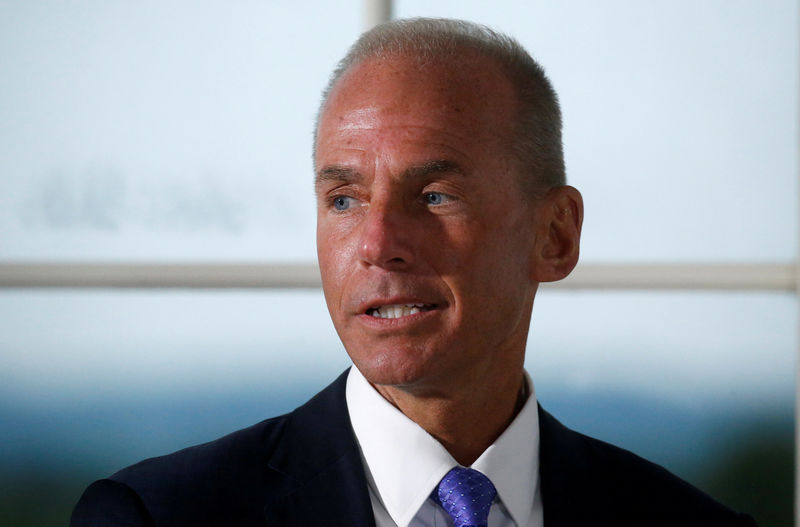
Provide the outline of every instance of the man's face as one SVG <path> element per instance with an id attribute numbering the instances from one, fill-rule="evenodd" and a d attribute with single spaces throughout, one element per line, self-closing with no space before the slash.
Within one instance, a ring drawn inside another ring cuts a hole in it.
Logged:
<path id="1" fill-rule="evenodd" d="M 332 92 L 320 121 L 316 148 L 317 244 L 325 298 L 335 327 L 355 365 L 374 384 L 433 391 L 454 382 L 479 382 L 486 374 L 521 367 L 536 283 L 531 278 L 534 212 L 520 189 L 510 148 L 516 103 L 513 89 L 495 63 L 470 55 L 451 63 L 418 64 L 405 58 L 366 61 L 347 72 Z"/>

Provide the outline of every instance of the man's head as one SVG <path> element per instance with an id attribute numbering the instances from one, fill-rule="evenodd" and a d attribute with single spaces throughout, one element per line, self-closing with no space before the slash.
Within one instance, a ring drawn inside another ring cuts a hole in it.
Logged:
<path id="1" fill-rule="evenodd" d="M 551 182 L 550 160 L 528 165 L 519 158 L 519 117 L 523 109 L 518 88 L 505 62 L 475 44 L 450 41 L 450 22 L 443 22 L 445 52 L 432 52 L 416 39 L 410 47 L 390 38 L 379 53 L 370 53 L 342 68 L 329 90 L 319 118 L 315 150 L 316 188 L 318 208 L 318 252 L 326 300 L 333 322 L 353 362 L 371 382 L 430 395 L 452 384 L 490 382 L 507 375 L 520 377 L 532 305 L 538 282 L 564 278 L 576 263 L 582 210 L 578 191 Z M 559 113 L 548 83 L 549 101 L 540 105 Z M 560 135 L 549 133 L 548 140 L 531 141 L 552 154 L 544 142 Z M 435 22 L 423 21 L 426 33 Z"/>
<path id="2" fill-rule="evenodd" d="M 514 140 L 512 148 L 519 163 L 521 183 L 526 191 L 538 194 L 548 188 L 566 183 L 561 134 L 561 114 L 557 95 L 542 69 L 516 40 L 480 25 L 459 20 L 415 18 L 398 20 L 378 26 L 363 34 L 353 45 L 334 71 L 324 91 L 315 126 L 314 155 L 316 159 L 316 139 L 320 119 L 332 90 L 346 72 L 356 65 L 369 59 L 388 59 L 399 56 L 412 57 L 421 64 L 433 61 L 446 63 L 471 49 L 500 66 L 503 74 L 512 84 L 517 102 L 517 107 L 513 120 Z"/>

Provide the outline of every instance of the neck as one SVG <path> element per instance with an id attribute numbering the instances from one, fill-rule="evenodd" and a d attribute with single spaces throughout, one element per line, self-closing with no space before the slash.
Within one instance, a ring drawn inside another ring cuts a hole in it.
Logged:
<path id="1" fill-rule="evenodd" d="M 386 399 L 440 442 L 461 466 L 470 466 L 496 440 L 514 419 L 527 398 L 522 368 L 520 364 L 513 374 L 506 374 L 492 382 L 482 379 L 475 383 L 464 383 L 449 390 L 422 395 L 405 390 L 401 387 L 382 385 L 375 386 L 376 390 Z"/>

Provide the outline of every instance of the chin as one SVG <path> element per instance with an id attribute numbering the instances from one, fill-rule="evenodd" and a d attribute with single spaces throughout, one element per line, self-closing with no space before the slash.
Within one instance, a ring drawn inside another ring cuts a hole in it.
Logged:
<path id="1" fill-rule="evenodd" d="M 405 386 L 414 386 L 424 381 L 432 372 L 430 366 L 419 354 L 412 351 L 404 351 L 394 350 L 381 353 L 372 353 L 367 356 L 359 356 L 355 354 L 350 354 L 352 361 L 364 377 L 373 385 L 394 386 L 400 387 Z"/>

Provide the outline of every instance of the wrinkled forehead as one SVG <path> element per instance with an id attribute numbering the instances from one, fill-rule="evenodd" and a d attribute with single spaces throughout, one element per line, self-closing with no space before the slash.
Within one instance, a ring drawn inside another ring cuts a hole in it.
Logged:
<path id="1" fill-rule="evenodd" d="M 470 134 L 485 134 L 488 138 L 505 139 L 511 132 L 516 103 L 513 87 L 500 66 L 490 59 L 475 53 L 467 53 L 454 57 L 421 61 L 416 58 L 399 55 L 368 59 L 350 68 L 332 90 L 321 115 L 318 133 L 318 146 L 334 134 L 357 130 L 367 122 L 409 127 L 420 126 L 432 126 Z"/>

